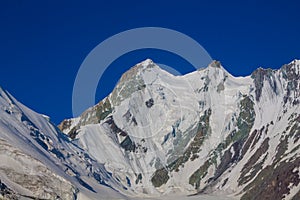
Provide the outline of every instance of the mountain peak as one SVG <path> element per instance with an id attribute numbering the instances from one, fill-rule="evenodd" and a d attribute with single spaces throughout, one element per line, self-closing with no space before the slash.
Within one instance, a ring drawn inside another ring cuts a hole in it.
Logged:
<path id="1" fill-rule="evenodd" d="M 154 62 L 150 59 L 149 58 L 145 60 L 138 64 L 140 64 L 146 66 L 152 65 Z"/>
<path id="2" fill-rule="evenodd" d="M 216 60 L 213 60 L 209 65 L 209 67 L 216 68 L 222 68 L 221 62 Z"/>
<path id="3" fill-rule="evenodd" d="M 159 67 L 150 59 L 147 59 L 139 63 L 132 67 L 122 75 L 119 82 L 123 82 L 130 79 L 135 78 L 135 77 L 140 75 L 141 73 L 142 72 L 146 70 L 146 69 L 150 69 L 155 67 L 155 66 Z"/>
<path id="4" fill-rule="evenodd" d="M 152 60 L 148 58 L 148 59 L 145 60 L 140 62 L 141 63 L 138 63 L 130 69 L 129 70 L 129 71 L 133 69 L 137 69 L 135 68 L 143 70 L 144 69 L 153 68 L 154 66 L 158 66 L 152 61 L 154 60 Z"/>
<path id="5" fill-rule="evenodd" d="M 163 70 L 151 60 L 147 59 L 133 67 L 124 74 L 111 94 L 97 105 L 84 114 L 78 119 L 73 119 L 65 122 L 66 127 L 63 131 L 71 137 L 83 143 L 85 148 L 89 150 L 94 158 L 112 170 L 115 177 L 122 177 L 121 183 L 132 190 L 136 194 L 146 193 L 150 196 L 162 192 L 167 194 L 174 183 L 188 194 L 193 187 L 195 192 L 208 190 L 217 192 L 221 189 L 236 188 L 227 192 L 251 197 L 253 190 L 261 189 L 260 180 L 265 179 L 273 190 L 277 188 L 275 180 L 284 181 L 286 173 L 291 173 L 295 165 L 295 161 L 286 162 L 282 159 L 288 159 L 287 155 L 295 156 L 300 161 L 296 147 L 300 145 L 297 135 L 298 125 L 292 125 L 298 121 L 299 90 L 298 61 L 296 60 L 279 70 L 259 68 L 252 73 L 251 77 L 235 78 L 216 60 L 211 63 L 207 67 L 183 76 L 172 76 Z M 270 180 L 265 170 L 274 169 L 276 175 Z M 254 189 L 241 190 L 245 185 L 252 184 Z M 286 190 L 281 190 L 277 195 L 287 194 Z M 270 194 L 260 194 L 261 200 Z M 283 145 L 288 147 L 283 150 L 278 151 Z M 242 167 L 235 167 L 237 162 Z M 278 157 L 275 163 L 273 157 Z M 281 170 L 285 167 L 291 170 Z M 144 189 L 146 185 L 150 189 Z M 108 151 L 103 150 L 104 146 Z"/>
<path id="6" fill-rule="evenodd" d="M 294 59 L 293 61 L 288 64 L 284 65 L 283 66 L 281 69 L 282 70 L 288 72 L 286 73 L 291 73 L 293 72 L 298 75 L 299 75 L 300 71 L 300 60 Z"/>

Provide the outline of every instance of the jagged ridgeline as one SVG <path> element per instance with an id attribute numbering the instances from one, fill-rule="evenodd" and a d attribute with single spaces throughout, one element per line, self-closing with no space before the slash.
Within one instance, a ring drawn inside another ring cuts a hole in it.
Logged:
<path id="1" fill-rule="evenodd" d="M 218 61 L 214 61 L 207 67 L 182 76 L 175 76 L 161 69 L 152 60 L 146 60 L 133 67 L 122 76 L 112 93 L 76 118 L 66 119 L 56 128 L 46 116 L 35 113 L 21 104 L 8 93 L 0 90 L 0 158 L 8 162 L 0 162 L 0 199 L 27 198 L 48 199 L 127 199 L 173 195 L 177 198 L 189 195 L 212 195 L 216 198 L 259 199 L 300 199 L 300 193 L 300 83 L 300 62 L 295 60 L 277 70 L 259 68 L 247 77 L 235 77 L 228 73 Z"/>
<path id="2" fill-rule="evenodd" d="M 134 67 L 123 75 L 113 92 L 109 96 L 77 118 L 63 121 L 60 126 L 61 130 L 71 137 L 84 142 L 84 146 L 90 148 L 89 138 L 94 136 L 90 129 L 98 129 L 97 135 L 100 141 L 102 134 L 112 141 L 110 146 L 104 145 L 100 148 L 106 148 L 114 152 L 122 150 L 120 154 L 114 158 L 105 153 L 101 156 L 93 155 L 99 160 L 114 170 L 113 176 L 119 179 L 126 188 L 136 193 L 143 193 L 151 196 L 158 193 L 181 192 L 188 194 L 205 193 L 228 194 L 237 196 L 243 199 L 276 199 L 297 197 L 299 188 L 299 169 L 298 165 L 299 145 L 299 61 L 294 61 L 277 70 L 258 68 L 248 77 L 234 77 L 227 72 L 219 62 L 215 61 L 206 68 L 183 76 L 174 76 L 162 70 L 149 59 Z M 168 119 L 162 117 L 161 109 L 168 114 Z M 161 126 L 158 132 L 155 126 Z M 123 167 L 118 168 L 121 162 Z M 160 119 L 163 123 L 157 123 Z"/>

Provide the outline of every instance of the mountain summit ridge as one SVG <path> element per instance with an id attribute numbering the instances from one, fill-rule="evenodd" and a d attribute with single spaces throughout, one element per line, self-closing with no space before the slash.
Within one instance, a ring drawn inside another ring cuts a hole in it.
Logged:
<path id="1" fill-rule="evenodd" d="M 106 135 L 113 138 L 110 144 L 102 143 L 92 150 L 94 158 L 104 163 L 110 169 L 118 168 L 114 175 L 120 180 L 124 180 L 123 184 L 134 193 L 148 195 L 158 195 L 172 192 L 190 194 L 211 191 L 215 193 L 242 194 L 242 198 L 248 199 L 250 194 L 254 189 L 245 189 L 247 185 L 256 181 L 256 175 L 264 176 L 264 167 L 273 165 L 274 157 L 289 155 L 277 150 L 281 148 L 282 142 L 279 136 L 290 138 L 297 138 L 299 130 L 294 128 L 289 135 L 285 129 L 293 125 L 297 127 L 297 121 L 292 121 L 299 113 L 299 60 L 295 60 L 279 69 L 275 70 L 265 69 L 257 69 L 251 75 L 244 77 L 234 77 L 223 68 L 219 61 L 214 61 L 207 67 L 182 76 L 174 76 L 161 69 L 149 59 L 138 64 L 125 73 L 125 78 L 121 78 L 112 93 L 93 108 L 89 114 L 79 117 L 76 123 L 72 124 L 72 136 L 82 142 L 83 148 L 91 149 L 90 138 L 97 138 L 102 141 L 101 135 Z M 299 144 L 296 142 L 285 151 L 294 153 Z M 102 148 L 106 148 L 116 153 L 98 155 Z M 289 193 L 290 188 L 286 187 L 284 195 L 295 195 Z M 264 160 L 260 161 L 258 155 L 264 156 Z M 261 197 L 266 197 L 266 193 L 261 191 Z M 65 129 L 60 129 L 67 134 L 71 134 Z M 296 181 L 294 187 L 300 188 Z M 296 158 L 300 152 L 296 151 Z M 135 76 L 127 76 L 128 73 Z M 79 121 L 85 121 L 84 125 Z"/>
<path id="2" fill-rule="evenodd" d="M 23 198 L 74 199 L 131 199 L 176 197 L 209 194 L 218 199 L 225 197 L 231 199 L 298 199 L 300 195 L 300 105 L 299 60 L 295 60 L 277 70 L 257 69 L 251 75 L 244 77 L 235 77 L 226 71 L 219 61 L 213 61 L 208 67 L 180 76 L 175 76 L 161 69 L 152 60 L 147 60 L 134 66 L 122 76 L 113 91 L 109 95 L 94 106 L 89 108 L 78 117 L 64 120 L 57 128 L 51 123 L 50 119 L 29 109 L 0 88 L 0 159 L 8 162 L 0 163 L 0 198 L 18 199 Z"/>

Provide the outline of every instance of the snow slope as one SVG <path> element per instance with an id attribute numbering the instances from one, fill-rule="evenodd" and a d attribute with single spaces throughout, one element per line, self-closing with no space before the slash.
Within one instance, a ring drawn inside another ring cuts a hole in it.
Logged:
<path id="1" fill-rule="evenodd" d="M 173 76 L 148 59 L 132 68 L 123 75 L 110 95 L 94 106 L 88 109 L 77 118 L 64 120 L 58 127 L 52 124 L 49 117 L 36 113 L 20 103 L 7 92 L 0 89 L 0 198 L 17 199 L 163 199 L 300 199 L 300 112 L 299 108 L 300 100 L 300 62 L 296 60 L 276 70 L 258 68 L 248 77 L 234 77 L 227 72 L 218 61 L 214 61 L 206 68 L 181 76 Z"/>
<path id="2" fill-rule="evenodd" d="M 183 76 L 174 76 L 161 69 L 149 59 L 136 65 L 123 75 L 111 94 L 98 104 L 86 111 L 78 118 L 63 121 L 59 126 L 63 132 L 75 139 L 79 146 L 89 152 L 94 159 L 103 164 L 112 175 L 112 179 L 119 181 L 123 187 L 117 189 L 128 196 L 153 197 L 172 194 L 185 195 L 200 193 L 234 196 L 245 199 L 251 199 L 251 193 L 256 193 L 262 198 L 272 197 L 274 199 L 291 198 L 300 190 L 298 171 L 295 167 L 299 161 L 299 86 L 299 61 L 296 60 L 278 70 L 265 69 L 259 68 L 248 77 L 233 77 L 216 60 L 207 67 Z M 264 179 L 271 169 L 275 170 L 277 178 L 272 176 L 264 184 L 259 178 Z M 289 178 L 284 180 L 284 174 L 290 174 Z M 287 168 L 294 168 L 287 172 L 282 169 Z M 269 186 L 269 191 L 260 189 Z M 279 187 L 281 191 L 273 192 Z M 286 182 L 284 186 L 280 186 L 282 182 Z"/>
<path id="3" fill-rule="evenodd" d="M 108 196 L 118 198 L 123 196 L 105 186 L 105 179 L 109 179 L 103 166 L 89 158 L 88 153 L 83 150 L 72 143 L 50 122 L 48 117 L 34 112 L 20 103 L 7 92 L 0 89 L 0 181 L 13 191 L 11 195 L 20 198 L 63 199 L 76 199 L 78 196 L 95 194 L 100 192 L 103 199 L 107 199 Z M 93 175 L 100 173 L 102 174 L 97 176 L 97 181 Z M 97 183 L 102 180 L 102 183 Z"/>

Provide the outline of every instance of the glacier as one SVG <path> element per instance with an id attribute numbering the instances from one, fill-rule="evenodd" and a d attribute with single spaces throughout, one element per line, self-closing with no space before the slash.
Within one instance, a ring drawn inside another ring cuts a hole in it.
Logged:
<path id="1" fill-rule="evenodd" d="M 56 127 L 47 116 L 36 113 L 19 102 L 6 91 L 0 89 L 0 185 L 2 198 L 81 199 L 263 199 L 297 199 L 300 194 L 300 150 L 300 109 L 299 60 L 295 60 L 277 70 L 259 68 L 247 77 L 233 77 L 218 61 L 214 61 L 207 67 L 182 76 L 175 76 L 163 70 L 151 60 L 147 59 L 133 67 L 122 76 L 111 94 L 76 118 L 66 119 Z"/>

